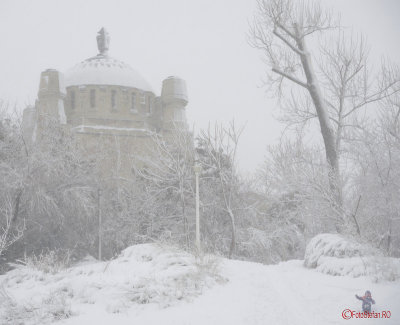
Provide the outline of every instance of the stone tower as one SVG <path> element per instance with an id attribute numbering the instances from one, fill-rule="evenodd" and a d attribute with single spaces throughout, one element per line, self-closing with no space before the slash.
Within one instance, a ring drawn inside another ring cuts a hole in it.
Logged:
<path id="1" fill-rule="evenodd" d="M 163 109 L 163 125 L 162 127 L 165 132 L 169 131 L 176 127 L 186 127 L 186 115 L 185 108 L 188 103 L 188 99 L 186 85 L 185 81 L 177 77 L 171 76 L 164 80 L 162 85 L 161 100 L 162 105 Z"/>
<path id="2" fill-rule="evenodd" d="M 36 105 L 37 112 L 39 120 L 42 117 L 48 117 L 52 118 L 56 120 L 61 124 L 66 124 L 66 117 L 64 109 L 64 102 L 66 95 L 66 91 L 65 89 L 63 75 L 56 70 L 52 69 L 48 69 L 41 73 L 39 88 L 38 99 Z"/>

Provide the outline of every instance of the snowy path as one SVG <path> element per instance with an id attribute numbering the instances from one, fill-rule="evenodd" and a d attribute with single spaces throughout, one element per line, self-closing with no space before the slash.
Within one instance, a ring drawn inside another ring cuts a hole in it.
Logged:
<path id="1" fill-rule="evenodd" d="M 273 266 L 267 266 L 255 263 L 225 260 L 223 266 L 223 275 L 229 279 L 228 283 L 216 286 L 208 290 L 202 295 L 191 302 L 181 302 L 169 308 L 163 308 L 153 305 L 135 305 L 124 313 L 114 314 L 99 309 L 94 306 L 80 315 L 58 323 L 67 325 L 86 324 L 133 324 L 194 325 L 207 324 L 226 325 L 230 324 L 245 325 L 272 324 L 280 325 L 293 324 L 297 325 L 326 324 L 400 324 L 400 282 L 375 284 L 366 278 L 334 277 L 303 268 L 302 261 L 291 261 Z M 361 294 L 367 289 L 371 290 L 377 302 L 375 306 L 375 311 L 390 310 L 392 315 L 390 319 L 359 319 L 343 320 L 342 311 L 347 308 L 356 311 L 360 311 L 360 303 L 353 297 L 356 293 Z"/>

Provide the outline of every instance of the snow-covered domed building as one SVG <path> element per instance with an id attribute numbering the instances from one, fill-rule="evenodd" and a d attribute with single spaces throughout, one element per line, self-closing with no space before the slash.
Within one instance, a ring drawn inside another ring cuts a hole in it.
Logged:
<path id="1" fill-rule="evenodd" d="M 120 154 L 133 154 L 137 151 L 141 151 L 150 135 L 155 132 L 164 134 L 176 126 L 186 127 L 185 109 L 188 102 L 185 80 L 175 77 L 169 77 L 163 81 L 161 92 L 159 96 L 141 74 L 127 64 L 108 55 L 110 38 L 106 30 L 102 27 L 97 36 L 98 54 L 79 63 L 70 69 L 63 73 L 53 69 L 48 69 L 41 73 L 38 97 L 35 106 L 26 108 L 23 117 L 23 127 L 26 139 L 30 139 L 34 142 L 41 127 L 40 121 L 47 117 L 55 119 L 60 123 L 72 128 L 82 139 L 82 143 L 92 148 L 102 145 L 108 142 L 113 143 L 111 150 L 117 145 Z"/>

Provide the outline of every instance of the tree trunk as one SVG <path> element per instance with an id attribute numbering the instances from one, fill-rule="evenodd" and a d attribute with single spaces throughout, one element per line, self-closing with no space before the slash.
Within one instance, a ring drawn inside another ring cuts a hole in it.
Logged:
<path id="1" fill-rule="evenodd" d="M 15 207 L 13 212 L 13 216 L 11 222 L 12 225 L 14 225 L 18 217 L 20 205 L 20 199 L 22 195 L 22 190 L 21 188 L 18 192 L 16 199 Z"/>
<path id="2" fill-rule="evenodd" d="M 10 231 L 11 233 L 13 228 L 17 220 L 19 213 L 20 205 L 20 201 L 22 194 L 22 189 L 20 189 L 17 194 L 15 202 L 15 204 L 12 216 L 5 228 L 5 232 L 2 237 L 3 237 L 3 239 L 0 243 L 0 256 L 2 255 L 4 251 L 7 246 L 7 242 L 10 235 Z"/>
<path id="3" fill-rule="evenodd" d="M 339 209 L 337 210 L 342 211 L 343 204 L 341 192 L 339 166 L 339 160 L 335 138 L 335 134 L 330 122 L 328 109 L 327 108 L 316 76 L 312 64 L 310 54 L 307 50 L 304 37 L 301 37 L 297 26 L 295 24 L 297 46 L 301 50 L 302 54 L 300 56 L 302 65 L 307 81 L 307 89 L 310 95 L 316 110 L 324 143 L 327 161 L 329 166 L 329 183 L 331 191 L 334 197 L 334 203 Z M 348 218 L 343 214 L 340 219 L 336 223 L 336 229 L 340 232 L 345 232 L 344 225 L 354 226 L 354 222 L 349 222 Z"/>
<path id="4" fill-rule="evenodd" d="M 391 252 L 392 236 L 392 224 L 390 216 L 389 217 L 389 228 L 387 242 L 387 252 L 388 256 L 391 256 Z"/>
<path id="5" fill-rule="evenodd" d="M 307 88 L 314 104 L 317 114 L 325 147 L 326 155 L 330 168 L 334 171 L 334 175 L 338 175 L 338 156 L 336 148 L 334 132 L 329 119 L 329 114 L 327 109 L 316 77 L 313 68 L 310 55 L 307 50 L 304 38 L 299 36 L 297 39 L 298 47 L 303 53 L 300 57 L 305 75 L 307 80 Z"/>
<path id="6" fill-rule="evenodd" d="M 189 249 L 189 244 L 188 227 L 188 222 L 186 214 L 186 205 L 185 198 L 183 193 L 181 193 L 181 203 L 183 222 L 184 234 L 186 249 Z"/>
<path id="7" fill-rule="evenodd" d="M 228 209 L 228 211 L 229 217 L 230 215 L 232 230 L 231 228 L 232 234 L 230 248 L 228 257 L 231 258 L 236 246 L 236 233 L 235 218 L 233 213 L 231 209 Z"/>

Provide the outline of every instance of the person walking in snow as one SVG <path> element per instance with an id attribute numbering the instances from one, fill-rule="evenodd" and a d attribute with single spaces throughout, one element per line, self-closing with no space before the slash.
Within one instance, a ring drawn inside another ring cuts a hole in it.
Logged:
<path id="1" fill-rule="evenodd" d="M 370 313 L 371 311 L 371 304 L 375 304 L 375 302 L 372 298 L 371 292 L 368 290 L 364 293 L 366 294 L 362 297 L 355 295 L 355 296 L 357 299 L 362 301 L 362 306 L 363 312 L 367 312 Z"/>

